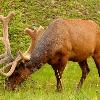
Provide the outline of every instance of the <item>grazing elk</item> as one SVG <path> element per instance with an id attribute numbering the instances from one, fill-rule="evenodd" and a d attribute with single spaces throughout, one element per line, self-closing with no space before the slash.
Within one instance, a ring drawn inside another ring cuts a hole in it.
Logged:
<path id="1" fill-rule="evenodd" d="M 18 59 L 17 62 L 14 66 L 15 61 L 16 62 L 16 58 L 15 60 L 13 63 L 14 67 L 13 65 L 10 70 L 13 69 L 11 72 L 11 73 L 6 81 L 6 87 L 13 89 L 18 85 L 22 83 L 28 76 L 37 70 L 41 68 L 41 66 L 45 64 L 46 63 L 50 64 L 52 67 L 54 69 L 57 82 L 57 90 L 61 90 L 62 89 L 61 78 L 65 67 L 67 63 L 67 61 L 73 61 L 78 62 L 82 71 L 82 76 L 78 85 L 79 89 L 82 86 L 83 82 L 86 78 L 89 72 L 89 68 L 87 62 L 87 58 L 90 56 L 92 56 L 96 64 L 98 71 L 100 77 L 100 27 L 94 22 L 90 20 L 72 19 L 66 19 L 68 20 L 61 19 L 57 19 L 49 25 L 47 29 L 44 31 L 40 37 L 36 43 L 35 41 L 35 46 L 33 47 L 34 44 L 31 45 L 30 55 L 26 56 L 27 53 L 23 54 L 20 52 L 21 57 L 23 58 L 23 63 L 21 60 L 18 64 Z M 3 72 L 2 71 L 3 75 L 7 73 L 5 73 Z M 31 34 L 30 36 L 33 34 L 29 33 Z M 10 72 L 9 70 L 9 72 L 7 74 Z"/>

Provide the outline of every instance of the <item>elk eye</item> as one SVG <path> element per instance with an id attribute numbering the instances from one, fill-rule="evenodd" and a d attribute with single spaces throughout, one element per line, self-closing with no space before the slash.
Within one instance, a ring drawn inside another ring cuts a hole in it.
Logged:
<path id="1" fill-rule="evenodd" d="M 19 71 L 17 69 L 13 75 L 19 76 L 17 75 L 19 75 Z"/>
<path id="2" fill-rule="evenodd" d="M 19 62 L 21 63 L 19 64 L 23 66 L 25 64 L 23 62 Z"/>

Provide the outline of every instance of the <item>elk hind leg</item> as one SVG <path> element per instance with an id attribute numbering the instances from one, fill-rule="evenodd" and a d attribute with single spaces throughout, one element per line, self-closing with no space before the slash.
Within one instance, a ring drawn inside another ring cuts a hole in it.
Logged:
<path id="1" fill-rule="evenodd" d="M 87 63 L 87 60 L 83 60 L 85 61 L 79 62 L 79 65 L 82 71 L 82 76 L 79 83 L 77 87 L 79 89 L 82 87 L 83 83 L 87 76 L 90 70 Z"/>
<path id="2" fill-rule="evenodd" d="M 99 53 L 95 53 L 93 57 L 95 63 L 98 70 L 99 78 L 100 76 L 100 51 Z"/>

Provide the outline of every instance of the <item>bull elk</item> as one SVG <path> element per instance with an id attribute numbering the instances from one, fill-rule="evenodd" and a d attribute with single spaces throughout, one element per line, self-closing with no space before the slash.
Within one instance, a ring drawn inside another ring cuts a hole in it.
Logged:
<path id="1" fill-rule="evenodd" d="M 23 58 L 23 63 L 22 61 L 18 62 L 20 60 L 17 60 L 17 63 L 15 63 L 17 58 L 14 60 L 12 65 L 11 70 L 13 67 L 13 71 L 11 73 L 6 81 L 6 87 L 11 89 L 15 89 L 16 86 L 20 84 L 31 74 L 37 70 L 41 68 L 41 66 L 45 64 L 46 63 L 50 64 L 52 67 L 54 69 L 57 82 L 57 90 L 61 90 L 62 89 L 62 85 L 61 80 L 63 72 L 67 63 L 67 61 L 71 61 L 78 62 L 82 71 L 82 76 L 78 85 L 79 89 L 81 87 L 89 72 L 90 71 L 87 62 L 87 58 L 90 56 L 92 56 L 95 62 L 100 77 L 100 27 L 94 22 L 90 20 L 72 19 L 57 19 L 48 26 L 48 27 L 42 34 L 39 38 L 37 42 L 32 43 L 28 50 L 28 57 L 27 55 L 26 57 L 27 53 L 23 54 L 20 52 L 21 57 Z M 33 34 L 28 30 L 30 36 L 33 37 Z"/>

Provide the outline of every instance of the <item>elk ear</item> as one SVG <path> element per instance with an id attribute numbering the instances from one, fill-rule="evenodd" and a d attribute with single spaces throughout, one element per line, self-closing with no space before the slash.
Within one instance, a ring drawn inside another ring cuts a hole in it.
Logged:
<path id="1" fill-rule="evenodd" d="M 27 61 L 31 60 L 30 59 L 30 55 L 26 54 L 28 55 L 24 55 L 19 49 L 19 53 L 22 59 L 22 60 Z"/>

